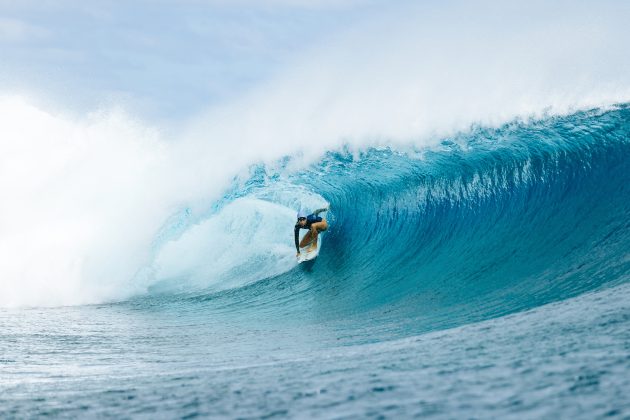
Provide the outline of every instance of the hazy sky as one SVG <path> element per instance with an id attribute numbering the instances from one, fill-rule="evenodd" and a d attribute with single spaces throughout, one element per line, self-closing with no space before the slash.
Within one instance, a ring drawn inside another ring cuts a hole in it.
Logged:
<path id="1" fill-rule="evenodd" d="M 120 105 L 138 117 L 165 121 L 185 118 L 211 106 L 235 100 L 262 85 L 273 86 L 264 94 L 269 95 L 282 88 L 298 106 L 309 94 L 319 101 L 312 106 L 319 108 L 335 105 L 345 110 L 372 102 L 405 100 L 408 95 L 409 112 L 427 113 L 416 101 L 421 97 L 430 107 L 447 93 L 456 98 L 465 90 L 473 100 L 484 99 L 518 86 L 525 94 L 538 86 L 542 94 L 557 86 L 566 85 L 561 95 L 583 95 L 576 88 L 602 81 L 594 90 L 626 88 L 627 51 L 622 50 L 629 33 L 626 17 L 630 15 L 630 3 L 622 0 L 582 1 L 479 1 L 289 0 L 79 1 L 0 0 L 0 94 L 17 94 L 45 104 L 45 108 L 81 113 Z M 359 103 L 351 105 L 318 97 L 324 90 L 343 99 L 341 90 L 350 90 Z M 273 87 L 274 78 L 290 79 L 294 74 L 298 79 Z M 362 116 L 362 124 L 374 117 Z M 360 97 L 370 90 L 369 98 Z M 427 85 L 418 90 L 418 82 Z"/>
<path id="2" fill-rule="evenodd" d="M 297 0 L 255 1 L 128 1 L 0 1 L 0 90 L 4 93 L 31 94 L 42 100 L 51 99 L 73 109 L 90 108 L 117 103 L 147 116 L 162 117 L 184 115 L 200 107 L 214 103 L 248 88 L 270 75 L 287 60 L 378 10 L 380 6 L 376 1 L 301 1 Z"/>

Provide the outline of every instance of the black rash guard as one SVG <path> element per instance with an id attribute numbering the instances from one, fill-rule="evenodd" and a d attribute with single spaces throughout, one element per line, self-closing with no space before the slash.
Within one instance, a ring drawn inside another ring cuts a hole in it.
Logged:
<path id="1" fill-rule="evenodd" d="M 316 213 L 308 215 L 307 218 L 306 223 L 304 226 L 300 226 L 297 222 L 294 229 L 295 244 L 297 252 L 299 252 L 299 230 L 302 229 L 306 229 L 310 230 L 313 223 L 321 222 L 323 220 L 322 217 L 315 216 L 320 212 L 316 212 Z"/>

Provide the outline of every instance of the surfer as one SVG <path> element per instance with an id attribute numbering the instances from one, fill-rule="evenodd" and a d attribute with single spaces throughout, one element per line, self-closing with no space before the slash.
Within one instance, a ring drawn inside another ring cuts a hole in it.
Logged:
<path id="1" fill-rule="evenodd" d="M 310 244 L 311 244 L 307 252 L 314 250 L 317 246 L 318 235 L 319 233 L 327 230 L 328 226 L 326 220 L 317 215 L 328 210 L 328 207 L 315 210 L 312 214 L 307 215 L 304 211 L 300 210 L 297 215 L 297 222 L 294 229 L 295 244 L 297 252 L 296 256 L 300 257 L 300 248 L 303 248 Z M 305 229 L 309 230 L 300 243 L 299 240 L 299 229 Z"/>

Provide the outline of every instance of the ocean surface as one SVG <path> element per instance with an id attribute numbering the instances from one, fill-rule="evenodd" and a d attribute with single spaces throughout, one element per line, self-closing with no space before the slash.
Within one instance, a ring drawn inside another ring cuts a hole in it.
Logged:
<path id="1" fill-rule="evenodd" d="M 325 152 L 323 159 L 304 167 L 297 156 L 286 156 L 273 164 L 258 164 L 235 176 L 231 184 L 201 212 L 185 207 L 174 208 L 154 234 L 144 263 L 127 283 L 134 285 L 121 297 L 74 305 L 10 305 L 0 308 L 0 418 L 59 417 L 166 418 L 222 417 L 243 418 L 599 418 L 629 418 L 630 410 L 630 106 L 623 104 L 562 115 L 514 121 L 497 128 L 481 126 L 441 139 L 436 146 L 343 147 Z M 292 241 L 296 210 L 329 204 L 328 225 L 317 260 L 297 265 Z"/>

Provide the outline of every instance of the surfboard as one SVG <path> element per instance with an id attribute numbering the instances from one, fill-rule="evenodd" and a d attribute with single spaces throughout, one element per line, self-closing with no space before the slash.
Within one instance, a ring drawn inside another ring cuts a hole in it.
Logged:
<path id="1" fill-rule="evenodd" d="M 319 243 L 317 248 L 309 252 L 303 251 L 302 250 L 298 259 L 298 262 L 302 262 L 309 261 L 314 259 L 318 256 L 319 252 Z"/>
<path id="2" fill-rule="evenodd" d="M 320 233 L 318 237 L 318 242 L 317 246 L 314 250 L 310 251 L 305 251 L 310 247 L 310 243 L 305 247 L 300 249 L 300 255 L 298 259 L 299 264 L 300 263 L 308 261 L 315 259 L 318 255 L 321 247 L 322 241 L 322 233 Z"/>

